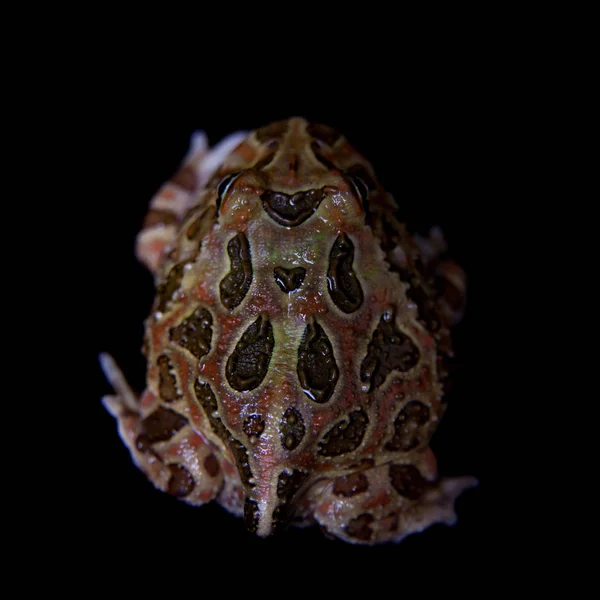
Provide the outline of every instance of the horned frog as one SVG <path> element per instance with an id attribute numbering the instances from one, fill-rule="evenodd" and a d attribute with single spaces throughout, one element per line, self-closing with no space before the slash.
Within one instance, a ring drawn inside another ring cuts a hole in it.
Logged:
<path id="1" fill-rule="evenodd" d="M 148 362 L 147 387 L 138 399 L 109 355 L 101 355 L 101 364 L 117 395 L 104 397 L 104 405 L 117 420 L 119 432 L 135 463 L 156 487 L 196 506 L 214 500 L 245 521 L 248 530 L 266 537 L 287 524 L 320 524 L 327 534 L 352 543 L 371 544 L 397 541 L 436 522 L 453 523 L 455 498 L 477 482 L 473 477 L 438 478 L 435 459 L 428 443 L 445 409 L 443 389 L 452 352 L 450 328 L 462 315 L 465 287 L 464 273 L 454 262 L 441 259 L 444 242 L 439 231 L 427 239 L 414 238 L 396 218 L 397 204 L 378 182 L 369 163 L 333 130 L 295 117 L 246 134 L 232 134 L 210 151 L 203 134 L 197 134 L 180 170 L 156 193 L 137 241 L 136 254 L 156 278 L 156 299 L 146 323 L 144 352 Z"/>

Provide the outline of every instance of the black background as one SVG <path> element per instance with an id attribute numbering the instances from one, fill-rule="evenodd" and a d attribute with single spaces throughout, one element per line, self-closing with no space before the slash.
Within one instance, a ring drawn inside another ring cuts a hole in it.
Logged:
<path id="1" fill-rule="evenodd" d="M 503 397 L 497 374 L 503 298 L 497 282 L 503 263 L 504 237 L 513 212 L 507 205 L 504 173 L 515 167 L 505 152 L 510 99 L 500 96 L 494 85 L 471 73 L 420 86 L 379 85 L 368 91 L 349 80 L 316 87 L 300 98 L 293 88 L 243 85 L 224 91 L 222 84 L 191 93 L 179 82 L 164 81 L 141 93 L 121 92 L 119 85 L 98 86 L 92 113 L 81 120 L 78 163 L 82 182 L 72 210 L 85 214 L 84 225 L 68 243 L 84 250 L 87 271 L 73 273 L 71 280 L 83 298 L 72 334 L 81 338 L 76 357 L 78 388 L 73 422 L 74 468 L 66 477 L 74 493 L 61 500 L 82 553 L 103 546 L 117 562 L 145 560 L 151 570 L 156 561 L 187 561 L 205 569 L 222 562 L 252 570 L 252 564 L 278 566 L 301 564 L 326 573 L 331 564 L 356 565 L 362 577 L 382 567 L 411 569 L 423 565 L 435 573 L 449 564 L 459 578 L 494 563 L 498 539 L 508 534 L 498 493 L 502 485 L 497 467 L 502 455 L 498 408 Z M 395 195 L 404 217 L 424 232 L 432 225 L 441 225 L 454 258 L 465 268 L 469 279 L 467 315 L 454 334 L 460 363 L 449 407 L 432 443 L 442 475 L 476 475 L 481 486 L 464 494 L 457 503 L 459 521 L 453 528 L 437 525 L 396 545 L 362 547 L 325 539 L 317 528 L 291 530 L 265 541 L 244 532 L 243 523 L 215 504 L 192 508 L 156 490 L 133 465 L 116 432 L 116 424 L 99 403 L 102 395 L 112 392 L 99 369 L 97 353 L 111 352 L 136 391 L 144 388 L 145 364 L 140 352 L 144 321 L 153 300 L 153 279 L 133 257 L 134 240 L 154 191 L 174 172 L 187 149 L 190 134 L 198 128 L 206 131 L 212 144 L 234 130 L 247 130 L 294 115 L 325 123 L 344 133 L 354 146 L 370 160 L 384 185 Z"/>

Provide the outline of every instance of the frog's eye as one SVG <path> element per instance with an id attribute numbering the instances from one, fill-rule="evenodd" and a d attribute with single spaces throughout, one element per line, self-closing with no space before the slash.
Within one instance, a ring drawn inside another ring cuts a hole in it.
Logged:
<path id="1" fill-rule="evenodd" d="M 348 179 L 355 192 L 357 196 L 361 201 L 364 206 L 367 202 L 369 194 L 369 187 L 362 178 L 356 175 L 348 175 Z"/>
<path id="2" fill-rule="evenodd" d="M 357 196 L 361 201 L 366 213 L 368 209 L 368 198 L 370 193 L 377 190 L 377 185 L 372 177 L 366 169 L 361 164 L 355 164 L 348 169 L 345 174 L 349 183 L 354 190 Z"/>
<path id="3" fill-rule="evenodd" d="M 229 188 L 240 173 L 231 173 L 224 176 L 219 183 L 217 187 L 217 196 L 216 207 L 218 213 L 223 199 Z"/>

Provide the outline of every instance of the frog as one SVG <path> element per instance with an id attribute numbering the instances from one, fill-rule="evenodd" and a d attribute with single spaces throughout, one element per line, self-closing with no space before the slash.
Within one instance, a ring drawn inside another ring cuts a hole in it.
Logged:
<path id="1" fill-rule="evenodd" d="M 326 536 L 361 545 L 395 543 L 436 523 L 456 523 L 455 500 L 478 483 L 474 476 L 440 477 L 430 441 L 446 409 L 454 355 L 451 333 L 465 311 L 466 274 L 447 254 L 442 231 L 434 228 L 428 238 L 413 234 L 399 218 L 397 201 L 382 187 L 371 164 L 335 129 L 295 116 L 248 132 L 233 133 L 211 148 L 204 132 L 196 133 L 179 169 L 155 194 L 136 240 L 136 255 L 156 279 L 156 296 L 145 326 L 143 352 L 147 361 L 146 388 L 136 395 L 110 354 L 100 354 L 100 363 L 115 393 L 103 397 L 104 407 L 116 418 L 118 431 L 135 464 L 155 487 L 195 507 L 214 501 L 243 521 L 249 531 L 264 538 L 292 526 L 318 525 Z"/>

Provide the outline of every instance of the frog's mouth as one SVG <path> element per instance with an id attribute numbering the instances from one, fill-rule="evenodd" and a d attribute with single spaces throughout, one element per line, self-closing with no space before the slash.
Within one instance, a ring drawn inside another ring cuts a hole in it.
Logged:
<path id="1" fill-rule="evenodd" d="M 317 209 L 321 202 L 327 194 L 325 188 L 319 189 L 312 189 L 295 193 L 291 195 L 281 192 L 270 190 L 264 191 L 261 197 L 265 211 L 274 221 L 283 226 L 292 227 L 300 225 L 310 217 Z"/>

